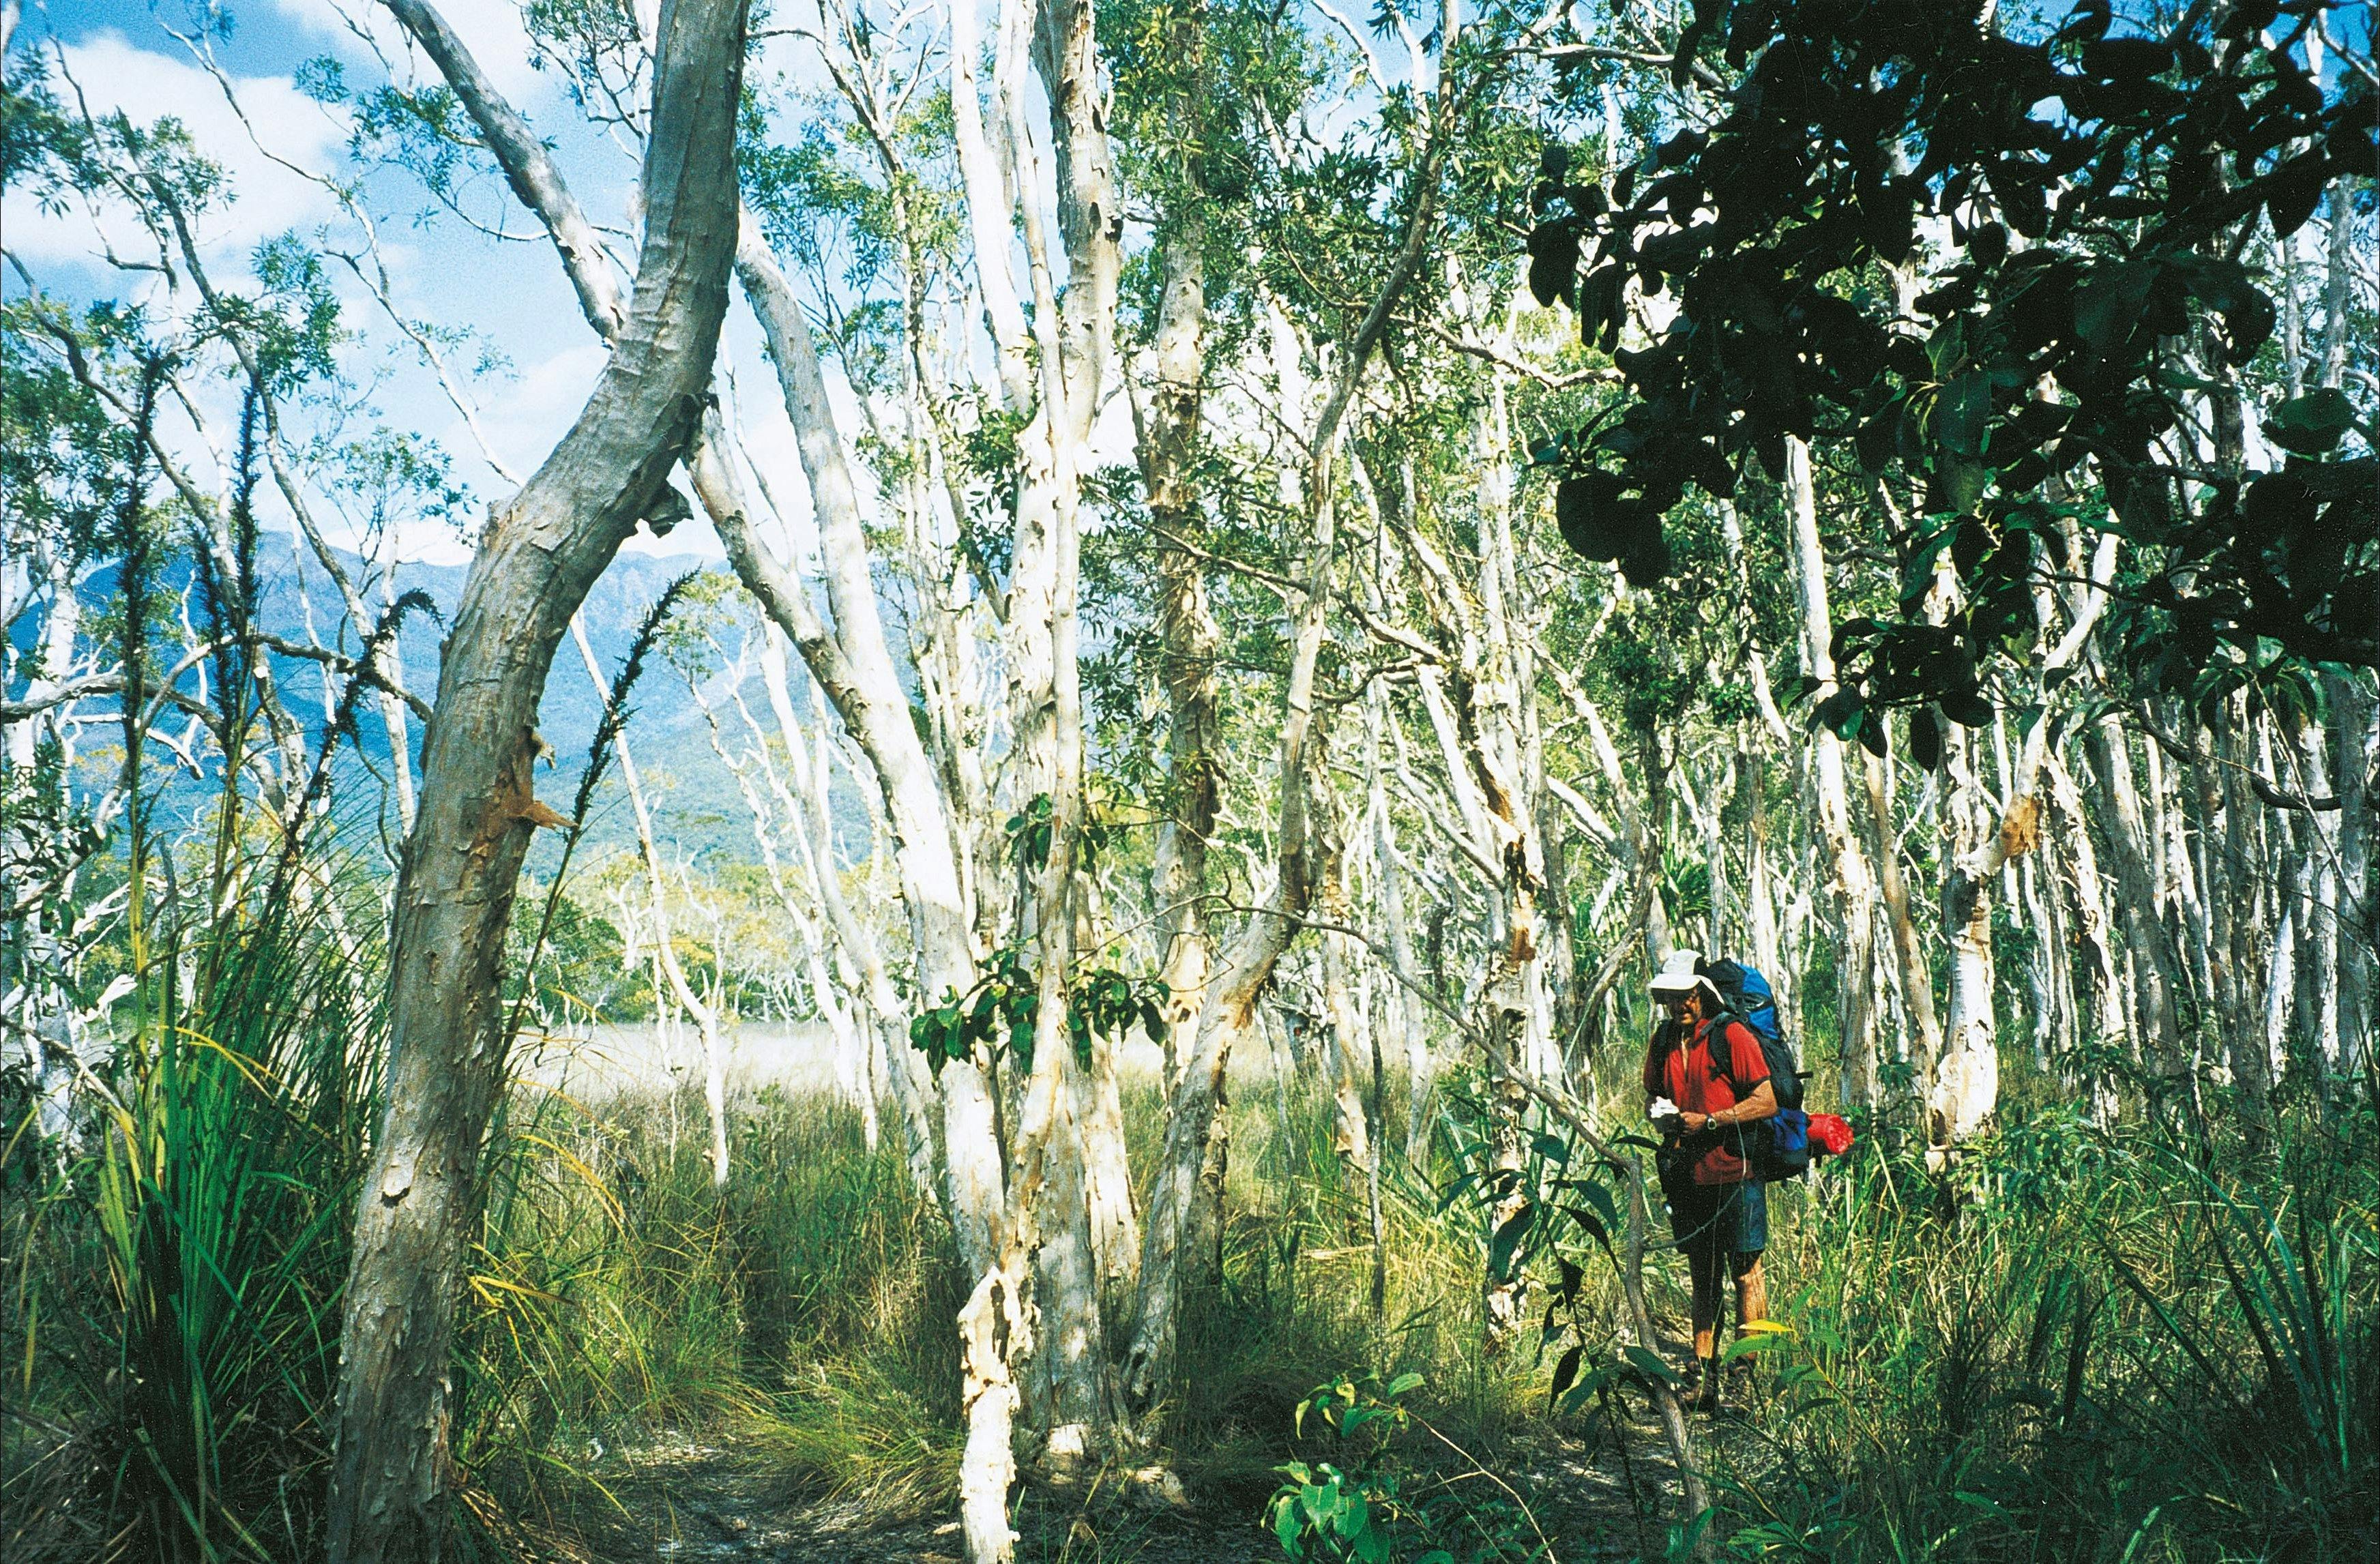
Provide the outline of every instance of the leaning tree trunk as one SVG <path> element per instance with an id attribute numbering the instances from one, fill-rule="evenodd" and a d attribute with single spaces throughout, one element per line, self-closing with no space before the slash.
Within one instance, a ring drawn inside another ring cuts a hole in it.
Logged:
<path id="1" fill-rule="evenodd" d="M 2369 782 L 2380 739 L 2380 709 L 2362 673 L 2326 673 L 2325 690 L 2332 735 L 2333 794 L 2339 802 L 2333 916 L 2339 926 L 2336 977 L 2341 1074 L 2362 1073 L 2373 1089 L 2373 1101 L 2380 1104 L 2380 1050 L 2374 1049 L 2372 985 L 2374 946 L 2380 943 L 2380 890 L 2373 884 L 2372 863 L 2375 809 Z"/>
<path id="2" fill-rule="evenodd" d="M 2116 878 L 2115 900 L 2133 974 L 2135 1035 L 2154 1072 L 2171 1079 L 2183 1070 L 2180 1039 L 2179 998 L 2182 988 L 2179 958 L 2163 916 L 2165 905 L 2156 852 L 2135 783 L 2128 739 L 2119 719 L 2112 712 L 2092 724 L 2085 739 L 2094 777 L 2108 808 L 2100 814 Z"/>
<path id="3" fill-rule="evenodd" d="M 936 1150 L 927 1093 L 917 1078 L 924 1063 L 915 1057 L 907 1033 L 907 1007 L 900 998 L 873 932 L 861 925 L 842 891 L 832 853 L 826 738 L 821 725 L 801 800 L 787 800 L 788 811 L 809 810 L 808 824 L 796 840 L 806 840 L 813 881 L 818 887 L 822 909 L 840 946 L 858 973 L 857 986 L 880 1036 L 885 1078 L 902 1114 L 906 1152 L 914 1187 L 923 1199 L 936 1200 Z M 771 621 L 760 654 L 764 685 L 771 710 L 792 766 L 802 774 L 805 733 L 793 709 L 786 676 L 783 630 Z"/>
<path id="4" fill-rule="evenodd" d="M 2088 1002 L 2081 1011 L 2082 1039 L 2095 1049 L 2115 1046 L 2128 1031 L 2118 968 L 2119 957 L 2108 913 L 2108 900 L 2089 831 L 2089 820 L 2080 787 L 2054 750 L 2046 763 L 2057 826 L 2072 857 L 2073 872 L 2071 886 Z M 2084 1069 L 2092 1097 L 2104 1121 L 2120 1107 L 2103 1065 L 2088 1063 Z"/>
<path id="5" fill-rule="evenodd" d="M 1156 343 L 1157 383 L 1141 423 L 1140 451 L 1160 576 L 1160 676 L 1168 702 L 1168 809 L 1158 834 L 1153 888 L 1157 899 L 1162 980 L 1166 988 L 1165 1085 L 1171 1090 L 1196 1029 L 1210 964 L 1205 908 L 1208 851 L 1220 805 L 1220 769 L 1213 753 L 1220 730 L 1220 684 L 1216 673 L 1221 634 L 1208 602 L 1202 563 L 1185 548 L 1200 519 L 1195 463 L 1202 402 L 1205 230 L 1194 199 L 1161 255 L 1165 277 Z"/>
<path id="6" fill-rule="evenodd" d="M 1254 1020 L 1257 1001 L 1307 908 L 1313 888 L 1308 836 L 1308 773 L 1321 743 L 1315 717 L 1317 667 L 1327 624 L 1335 529 L 1336 465 L 1344 418 L 1395 305 L 1418 269 L 1435 211 L 1439 173 L 1449 128 L 1442 84 L 1427 146 L 1415 179 L 1421 195 L 1411 212 L 1399 253 L 1355 333 L 1309 438 L 1304 492 L 1308 557 L 1281 727 L 1275 884 L 1262 909 L 1250 916 L 1222 974 L 1208 988 L 1192 1049 L 1168 1103 L 1168 1126 L 1142 1231 L 1142 1262 L 1122 1384 L 1128 1406 L 1147 1409 L 1171 1371 L 1183 1277 L 1183 1240 L 1195 1230 L 1209 1136 L 1215 1129 L 1231 1052 Z"/>
<path id="7" fill-rule="evenodd" d="M 917 961 L 918 988 L 929 997 L 973 987 L 974 951 L 957 856 L 957 831 L 915 726 L 878 610 L 866 530 L 807 321 L 749 212 L 741 212 L 735 243 L 736 275 L 762 327 L 811 493 L 833 630 L 820 624 L 808 593 L 755 538 L 722 422 L 713 411 L 687 465 L 688 476 L 742 582 L 796 648 L 877 776 L 892 834 Z M 595 231 L 539 140 L 427 0 L 385 0 L 392 11 L 437 65 L 522 202 L 544 226 L 591 326 L 611 342 L 626 312 Z M 976 1269 L 987 1258 L 1004 1191 L 990 1088 L 982 1064 L 969 1059 L 943 1072 L 944 1202 L 964 1265 Z"/>
<path id="8" fill-rule="evenodd" d="M 566 621 L 639 519 L 652 509 L 698 418 L 727 296 L 737 198 L 734 142 L 744 46 L 743 0 L 674 0 L 662 16 L 651 130 L 644 168 L 645 234 L 635 290 L 610 361 L 578 420 L 523 490 L 492 517 L 453 622 L 424 751 L 419 814 L 403 858 L 394 913 L 387 1103 L 361 1193 L 346 1301 L 330 1516 L 330 1556 L 335 1564 L 436 1559 L 454 1476 L 447 1443 L 455 1307 L 480 1207 L 482 1143 L 505 1078 L 500 961 L 522 860 L 543 810 L 531 792 L 538 704 Z"/>
<path id="9" fill-rule="evenodd" d="M 1941 1034 L 1929 965 L 1915 926 L 1900 861 L 1901 840 L 1895 818 L 1890 760 L 1865 754 L 1864 770 L 1884 909 L 1890 931 L 1903 1002 L 1914 1037 L 1908 1041 L 1923 1062 L 1939 1056 Z"/>
<path id="10" fill-rule="evenodd" d="M 697 489 L 741 580 L 794 643 L 876 775 L 892 831 L 918 964 L 920 994 L 935 1003 L 975 984 L 974 951 L 951 811 L 914 723 L 876 600 L 866 527 L 807 320 L 747 212 L 738 249 L 737 278 L 763 329 L 811 493 L 833 626 L 820 623 L 808 591 L 759 540 L 724 439 L 707 439 L 694 468 Z M 990 1088 L 979 1062 L 962 1059 L 941 1073 L 945 1200 L 963 1265 L 973 1272 L 990 1258 L 992 1227 L 1005 1197 Z"/>
<path id="11" fill-rule="evenodd" d="M 1977 1133 L 1997 1111 L 1998 1080 L 1990 887 L 2011 863 L 2039 843 L 2041 806 L 2037 790 L 2051 737 L 2050 675 L 2073 665 L 2085 650 L 2106 601 L 2116 562 L 2116 537 L 2105 534 L 2094 553 L 2089 587 L 2074 608 L 2074 621 L 2056 646 L 2043 652 L 2037 666 L 2043 708 L 2034 714 L 1997 815 L 1986 806 L 1989 794 L 1976 770 L 1981 759 L 1968 733 L 1955 726 L 1945 738 L 1943 765 L 1950 782 L 1951 849 L 1946 855 L 1942 914 L 1951 968 L 1942 1053 L 1928 1085 L 1925 1104 L 1929 1162 L 1937 1162 Z"/>

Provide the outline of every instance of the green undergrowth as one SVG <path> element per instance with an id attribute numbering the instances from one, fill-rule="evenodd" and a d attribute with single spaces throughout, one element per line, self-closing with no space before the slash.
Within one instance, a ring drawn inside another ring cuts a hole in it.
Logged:
<path id="1" fill-rule="evenodd" d="M 2065 1108 L 2010 1108 L 1994 1131 L 1946 1171 L 1868 1142 L 1814 1181 L 1772 1191 L 1771 1312 L 1787 1328 L 1744 1352 L 1757 1366 L 1748 1413 L 1730 1417 L 1701 1444 L 1720 1502 L 1703 1537 L 1674 1530 L 1641 1553 L 1684 1558 L 1700 1544 L 1723 1558 L 1888 1560 L 2229 1561 L 2365 1558 L 2380 1481 L 2380 1146 L 2368 1106 L 2284 1109 L 2273 1142 L 2252 1147 L 2224 1131 L 2240 1120 L 2216 1112 L 2196 1129 L 2094 1128 Z M 1647 1256 L 1650 1300 L 1673 1356 L 1688 1327 L 1682 1262 L 1666 1248 Z M 1609 1318 L 1611 1265 L 1589 1241 L 1566 1239 L 1539 1256 L 1542 1280 L 1569 1260 Z M 1586 1345 L 1603 1355 L 1642 1455 L 1653 1442 L 1642 1389 L 1609 1332 Z M 1567 1396 L 1552 1424 L 1609 1449 L 1609 1398 Z"/>
<path id="2" fill-rule="evenodd" d="M 1607 1464 L 1629 1449 L 1640 1473 L 1667 1466 L 1638 1371 L 1608 1325 L 1588 1325 L 1585 1358 L 1614 1365 L 1589 1394 L 1553 1395 L 1561 1340 L 1539 1356 L 1526 1412 L 1492 1421 L 1469 1445 L 1514 1483 L 1510 1500 L 1475 1483 L 1451 1510 L 1439 1497 L 1474 1474 L 1419 1418 L 1384 1411 L 1362 1436 L 1301 1445 L 1263 1512 L 1292 1558 L 1540 1558 L 1542 1521 L 1560 1558 L 2002 1561 L 2206 1564 L 2366 1558 L 2380 1482 L 2380 1141 L 2366 1106 L 2288 1105 L 2271 1142 L 2246 1145 L 2218 1104 L 2192 1129 L 2095 1128 L 2064 1108 L 2014 1109 L 1951 1169 L 1935 1171 L 1873 1141 L 1813 1182 L 1774 1190 L 1768 1271 L 1779 1330 L 1741 1353 L 1755 1366 L 1748 1396 L 1697 1439 L 1718 1506 L 1700 1527 L 1677 1525 L 1673 1485 L 1649 1514 L 1616 1500 L 1562 1515 L 1558 1491 L 1533 1480 L 1551 1432 Z M 1542 1301 L 1566 1263 L 1580 1268 L 1583 1320 L 1609 1322 L 1616 1275 L 1598 1245 L 1572 1232 L 1535 1255 Z M 1416 1410 L 1428 1399 L 1412 1376 L 1361 1377 L 1396 1356 L 1347 1359 L 1351 1375 L 1318 1376 L 1312 1405 L 1365 1404 L 1402 1385 Z M 1646 1263 L 1655 1322 L 1673 1360 L 1688 1328 L 1686 1277 L 1675 1253 L 1657 1247 Z"/>
<path id="3" fill-rule="evenodd" d="M 2328 1119 L 2309 1109 L 2288 1117 L 2276 1152 L 2259 1155 L 2213 1136 L 2093 1129 L 2063 1109 L 2014 1115 L 1944 1178 L 1880 1154 L 1858 1157 L 1797 1200 L 1770 1253 L 1776 1314 L 1793 1328 L 1762 1357 L 1767 1390 L 1718 1529 L 1736 1556 L 1864 1559 L 2307 1560 L 2365 1557 L 2380 1476 L 2380 1160 L 2368 1109 Z"/>
<path id="4" fill-rule="evenodd" d="M 1425 1170 L 1407 1167 L 1397 1093 L 1381 1137 L 1386 1287 L 1377 1308 L 1366 1167 L 1335 1150 L 1330 1101 L 1313 1085 L 1257 1071 L 1237 1084 L 1224 1218 L 1192 1267 L 1160 1449 L 1213 1524 L 1260 1535 L 1288 1463 L 1401 1485 L 1377 1532 L 1387 1557 L 1530 1558 L 1542 1522 L 1561 1556 L 1840 1559 L 2205 1561 L 2359 1558 L 2380 1492 L 2380 1144 L 2368 1109 L 2288 1105 L 2262 1146 L 2216 1131 L 2095 1129 L 2060 1108 L 2012 1105 L 1992 1135 L 1939 1175 L 1871 1137 L 1815 1182 L 1777 1191 L 1768 1267 L 1780 1333 L 1760 1350 L 1753 1410 L 1701 1443 L 1721 1501 L 1705 1539 L 1677 1532 L 1659 1442 L 1624 1365 L 1592 1397 L 1552 1394 L 1563 1342 L 1535 1328 L 1568 1263 L 1582 1278 L 1569 1325 L 1586 1362 L 1620 1364 L 1613 1262 L 1591 1236 L 1567 1228 L 1527 1252 L 1534 1290 L 1522 1340 L 1485 1352 L 1478 1296 L 1490 1239 L 1478 1196 L 1456 1186 L 1477 1138 L 1462 1081 L 1442 1093 Z M 698 1097 L 645 1095 L 589 1102 L 523 1083 L 491 1136 L 492 1194 L 461 1324 L 455 1436 L 465 1558 L 602 1556 L 640 1520 L 640 1474 L 701 1449 L 722 1451 L 791 1505 L 831 1502 L 885 1522 L 947 1514 L 955 1489 L 959 1412 L 953 1320 L 965 1293 L 944 1224 L 889 1134 L 871 1150 L 856 1114 L 830 1096 L 768 1090 L 735 1102 L 731 1177 L 712 1187 Z M 111 1085 L 119 1103 L 74 1158 L 17 1141 L 7 1161 L 5 1553 L 28 1559 L 276 1559 L 317 1555 L 347 1217 L 372 1100 L 372 971 L 277 935 L 226 948 L 174 1017 L 144 1009 Z M 1402 1386 L 1357 1461 L 1298 1410 L 1323 1386 Z M 1555 1456 L 1609 1466 L 1624 1449 L 1658 1497 L 1580 1508 L 1543 1477 Z M 1682 1262 L 1658 1243 L 1647 1258 L 1655 1322 L 1671 1353 L 1688 1328 Z M 1125 1094 L 1134 1169 L 1149 1175 L 1164 1125 L 1152 1084 Z M 1531 1127 L 1531 1179 L 1581 1172 L 1589 1162 L 1550 1123 Z"/>
<path id="5" fill-rule="evenodd" d="M 245 1559 L 302 1557 L 318 1546 L 344 1281 L 364 1126 L 377 1115 L 381 976 L 372 952 L 337 931 L 377 914 L 334 874 L 310 882 L 277 880 L 259 911 L 225 918 L 182 947 L 169 924 L 129 945 L 150 979 L 129 991 L 112 1017 L 117 1053 L 73 1143 L 40 1141 L 13 1103 L 0 1178 L 0 1251 L 8 1270 L 0 1313 L 8 1350 L 0 1448 L 0 1553 L 15 1559 Z"/>
<path id="6" fill-rule="evenodd" d="M 1220 1501 L 1259 1501 L 1279 1482 L 1275 1468 L 1290 1453 L 1295 1408 L 1319 1385 L 1351 1370 L 1395 1368 L 1425 1376 L 1415 1400 L 1462 1437 L 1492 1442 L 1527 1407 L 1534 1365 L 1523 1355 L 1492 1359 L 1482 1353 L 1481 1279 L 1488 1232 L 1475 1201 L 1446 1202 L 1440 1192 L 1455 1172 L 1441 1135 L 1429 1137 L 1429 1164 L 1418 1169 L 1406 1162 L 1402 1104 L 1390 1102 L 1379 1156 L 1386 1262 L 1386 1292 L 1378 1311 L 1372 1305 L 1375 1259 L 1366 1166 L 1337 1152 L 1331 1102 L 1310 1081 L 1243 1089 L 1232 1113 L 1232 1155 L 1220 1258 L 1198 1267 L 1184 1294 L 1174 1401 L 1161 1409 L 1169 1458 Z M 1154 1162 L 1160 1106 L 1151 1091 L 1131 1103 L 1136 1170 Z"/>
<path id="7" fill-rule="evenodd" d="M 870 1151 L 856 1115 L 832 1096 L 768 1089 L 735 1105 L 731 1178 L 723 1191 L 712 1188 L 697 1101 L 647 1097 L 593 1104 L 524 1094 L 505 1130 L 524 1146 L 497 1194 L 474 1305 L 465 1462 L 540 1527 L 600 1529 L 629 1462 L 579 1459 L 591 1447 L 623 1457 L 684 1444 L 728 1449 L 776 1479 L 787 1497 L 846 1503 L 888 1522 L 945 1510 L 955 1497 L 960 1411 L 953 1321 L 966 1293 L 941 1213 L 918 1196 L 891 1135 Z M 1432 1183 L 1387 1157 L 1383 1183 L 1390 1268 L 1385 1309 L 1372 1311 L 1369 1208 L 1363 1170 L 1334 1153 L 1329 1103 L 1307 1088 L 1232 1107 L 1233 1158 L 1220 1257 L 1196 1268 L 1186 1290 L 1175 1400 L 1163 1407 L 1165 1448 L 1149 1452 L 1226 1508 L 1270 1490 L 1298 1400 L 1347 1361 L 1393 1358 L 1432 1369 L 1433 1412 L 1474 1436 L 1517 1412 L 1528 1364 L 1482 1374 L 1476 1349 L 1479 1243 L 1439 1212 Z M 1146 1178 L 1160 1149 L 1160 1107 L 1152 1086 L 1126 1092 L 1134 1168 Z"/>
<path id="8" fill-rule="evenodd" d="M 965 1296 L 941 1216 L 914 1192 L 903 1158 L 889 1141 L 868 1149 L 857 1116 L 832 1099 L 770 1090 L 735 1105 L 728 1183 L 713 1188 L 699 1102 L 635 1096 L 592 1105 L 532 1092 L 516 1097 L 508 1129 L 527 1149 L 512 1165 L 489 1214 L 485 1285 L 476 1285 L 471 1384 L 484 1398 L 463 1457 L 482 1466 L 509 1507 L 557 1528 L 603 1524 L 616 1482 L 671 1447 L 729 1447 L 771 1470 L 790 1488 L 817 1497 L 855 1500 L 888 1516 L 922 1513 L 955 1490 L 957 1394 L 953 1321 Z"/>

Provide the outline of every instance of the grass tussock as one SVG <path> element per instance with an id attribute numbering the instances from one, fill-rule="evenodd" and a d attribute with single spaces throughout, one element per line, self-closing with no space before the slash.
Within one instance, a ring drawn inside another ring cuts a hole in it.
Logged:
<path id="1" fill-rule="evenodd" d="M 856 1500 L 891 1516 L 939 1505 L 955 1486 L 957 1376 L 947 1338 L 964 1294 L 940 1213 L 917 1196 L 895 1146 L 866 1147 L 857 1116 L 826 1096 L 789 1096 L 772 1088 L 737 1105 L 731 1181 L 716 1190 L 687 1103 L 634 1096 L 590 1106 L 543 1094 L 517 1098 L 507 1129 L 519 1147 L 491 1211 L 486 1254 L 492 1275 L 475 1298 L 470 1384 L 484 1390 L 470 1445 L 510 1497 L 558 1522 L 587 1509 L 589 1464 L 601 1483 L 603 1461 L 545 1462 L 543 1452 L 631 1449 L 673 1440 L 731 1444 L 768 1464 L 787 1485 L 823 1498 Z"/>
<path id="2" fill-rule="evenodd" d="M 1231 1107 L 1232 1157 L 1220 1257 L 1184 1294 L 1176 1401 L 1162 1410 L 1168 1453 L 1192 1481 L 1254 1510 L 1276 1485 L 1298 1404 L 1318 1385 L 1349 1372 L 1421 1373 L 1425 1388 L 1416 1399 L 1442 1425 L 1490 1443 L 1525 1409 L 1535 1368 L 1527 1355 L 1491 1359 L 1482 1353 L 1481 1279 L 1488 1231 L 1475 1200 L 1448 1205 L 1439 1192 L 1455 1172 L 1449 1134 L 1436 1136 L 1430 1167 L 1408 1164 L 1402 1109 L 1389 1113 L 1379 1139 L 1387 1271 L 1384 1307 L 1372 1308 L 1373 1253 L 1366 1169 L 1335 1152 L 1332 1102 L 1309 1075 L 1276 1091 L 1249 1091 Z M 1159 1150 L 1161 1106 L 1152 1091 L 1126 1097 L 1135 1169 L 1150 1167 Z"/>
<path id="3" fill-rule="evenodd" d="M 71 1142 L 42 1144 L 16 1111 L 1 1177 L 0 1244 L 11 1272 L 0 1315 L 11 1350 L 0 1476 L 0 1552 L 14 1559 L 242 1559 L 301 1557 L 319 1534 L 344 1277 L 363 1126 L 376 1111 L 379 1016 L 367 999 L 382 987 L 370 956 L 336 938 L 300 935 L 285 903 L 252 924 L 225 922 L 202 947 L 173 953 L 160 966 L 188 980 L 142 985 L 119 1012 L 120 1044 L 93 1115 Z M 318 902 L 303 916 L 339 918 Z"/>

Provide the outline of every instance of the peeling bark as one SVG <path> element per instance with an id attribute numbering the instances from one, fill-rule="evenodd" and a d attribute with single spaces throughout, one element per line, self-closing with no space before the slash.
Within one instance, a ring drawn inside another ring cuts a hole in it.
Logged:
<path id="1" fill-rule="evenodd" d="M 346 1298 L 330 1517 L 330 1556 L 335 1564 L 407 1564 L 439 1558 L 454 1476 L 446 1441 L 453 1315 L 480 1210 L 481 1143 L 505 1078 L 498 963 L 532 820 L 507 802 L 507 780 L 531 758 L 537 705 L 566 621 L 638 520 L 651 509 L 698 416 L 726 300 L 735 199 L 735 120 L 743 52 L 742 0 L 677 0 L 663 15 L 643 186 L 647 226 L 635 289 L 612 358 L 577 423 L 525 487 L 492 517 L 455 615 L 424 751 L 419 816 L 399 872 L 392 945 L 392 1030 L 385 1113 L 365 1176 Z"/>

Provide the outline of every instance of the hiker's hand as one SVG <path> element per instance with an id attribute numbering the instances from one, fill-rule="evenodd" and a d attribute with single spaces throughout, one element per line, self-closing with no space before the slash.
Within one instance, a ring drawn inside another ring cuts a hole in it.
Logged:
<path id="1" fill-rule="evenodd" d="M 1687 1134 L 1698 1134 L 1711 1124 L 1711 1115 L 1687 1110 L 1682 1110 L 1678 1116 L 1679 1122 Z"/>

